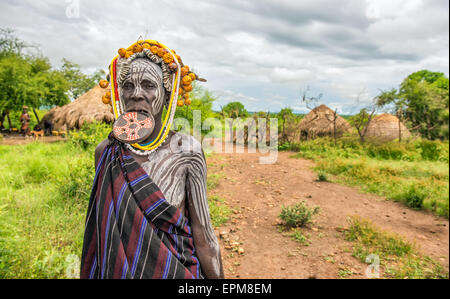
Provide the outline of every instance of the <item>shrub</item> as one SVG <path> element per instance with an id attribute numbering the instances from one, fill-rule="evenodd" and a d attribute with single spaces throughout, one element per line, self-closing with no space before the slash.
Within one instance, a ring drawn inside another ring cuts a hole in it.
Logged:
<path id="1" fill-rule="evenodd" d="M 435 142 L 427 140 L 422 140 L 419 145 L 419 146 L 422 151 L 421 150 L 421 155 L 424 160 L 436 161 L 439 160 L 440 156 L 441 149 L 439 147 L 437 142 Z"/>
<path id="2" fill-rule="evenodd" d="M 108 137 L 108 135 L 111 131 L 111 126 L 107 124 L 103 123 L 90 123 L 88 124 L 84 124 L 80 130 L 76 131 L 71 131 L 68 136 L 71 144 L 75 146 L 80 147 L 84 150 L 92 150 L 104 139 Z"/>
<path id="3" fill-rule="evenodd" d="M 317 181 L 322 182 L 327 182 L 328 180 L 326 173 L 322 172 L 319 172 L 318 175 Z"/>
<path id="4" fill-rule="evenodd" d="M 428 195 L 425 189 L 419 187 L 415 184 L 412 184 L 407 187 L 406 187 L 404 191 L 400 192 L 400 194 L 396 195 L 394 199 L 397 200 L 405 202 L 407 206 L 408 206 L 415 209 L 419 209 L 423 208 L 425 199 L 426 199 Z"/>
<path id="5" fill-rule="evenodd" d="M 401 160 L 405 154 L 406 156 L 407 154 L 405 148 L 398 144 L 394 145 L 395 144 L 386 144 L 384 145 L 370 145 L 367 150 L 368 155 L 369 157 L 381 159 L 386 160 Z"/>
<path id="6" fill-rule="evenodd" d="M 292 227 L 303 227 L 312 222 L 312 217 L 319 213 L 320 209 L 318 206 L 311 208 L 307 207 L 305 201 L 304 201 L 292 206 L 282 206 L 282 210 L 279 217 L 284 221 L 287 226 Z"/>

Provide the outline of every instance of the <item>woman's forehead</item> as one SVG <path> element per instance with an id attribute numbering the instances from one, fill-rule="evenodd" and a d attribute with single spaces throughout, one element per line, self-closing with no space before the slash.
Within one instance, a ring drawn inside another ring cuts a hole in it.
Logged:
<path id="1" fill-rule="evenodd" d="M 130 73 L 148 73 L 153 75 L 154 76 L 158 75 L 158 76 L 162 77 L 162 70 L 159 66 L 147 59 L 136 59 L 131 63 L 130 68 Z"/>

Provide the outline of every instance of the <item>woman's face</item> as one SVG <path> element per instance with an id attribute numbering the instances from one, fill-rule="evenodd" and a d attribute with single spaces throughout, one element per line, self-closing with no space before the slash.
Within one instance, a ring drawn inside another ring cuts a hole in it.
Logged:
<path id="1" fill-rule="evenodd" d="M 130 112 L 134 111 L 139 112 L 145 112 L 151 114 L 156 121 L 160 120 L 163 111 L 165 95 L 165 92 L 163 84 L 163 76 L 161 68 L 149 60 L 144 58 L 140 58 L 133 61 L 130 66 L 130 70 L 123 82 L 121 87 L 121 95 L 124 105 L 125 112 Z"/>

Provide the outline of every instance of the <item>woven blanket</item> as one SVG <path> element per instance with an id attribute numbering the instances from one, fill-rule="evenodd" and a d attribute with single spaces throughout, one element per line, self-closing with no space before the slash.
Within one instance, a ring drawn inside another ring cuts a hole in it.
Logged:
<path id="1" fill-rule="evenodd" d="M 191 230 L 188 219 L 183 215 L 180 210 L 167 202 L 161 191 L 123 145 L 115 140 L 110 136 L 111 144 L 105 148 L 97 167 L 87 213 L 80 274 L 82 279 L 194 279 L 203 278 L 199 262 L 196 256 Z"/>

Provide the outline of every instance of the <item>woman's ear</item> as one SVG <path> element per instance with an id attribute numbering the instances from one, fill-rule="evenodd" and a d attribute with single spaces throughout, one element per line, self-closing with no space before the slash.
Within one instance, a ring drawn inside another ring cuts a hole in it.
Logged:
<path id="1" fill-rule="evenodd" d="M 170 100 L 170 94 L 165 94 L 165 108 L 167 109 L 169 108 Z"/>

